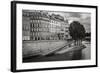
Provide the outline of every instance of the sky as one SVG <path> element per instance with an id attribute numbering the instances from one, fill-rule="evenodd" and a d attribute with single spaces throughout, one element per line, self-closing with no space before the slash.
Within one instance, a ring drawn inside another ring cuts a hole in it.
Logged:
<path id="1" fill-rule="evenodd" d="M 91 25 L 91 13 L 87 13 L 79 12 L 50 12 L 52 11 L 48 12 L 50 15 L 53 14 L 58 14 L 64 17 L 65 20 L 68 20 L 69 24 L 73 21 L 78 21 L 85 27 L 86 31 L 87 32 L 91 32 L 91 27 L 90 29 Z"/>

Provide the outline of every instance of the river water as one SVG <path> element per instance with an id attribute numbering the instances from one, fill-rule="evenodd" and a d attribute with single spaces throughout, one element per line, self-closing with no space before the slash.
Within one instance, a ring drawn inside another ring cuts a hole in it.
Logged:
<path id="1" fill-rule="evenodd" d="M 83 49 L 82 52 L 82 59 L 91 59 L 91 46 L 90 42 L 86 41 L 81 42 L 87 47 Z"/>

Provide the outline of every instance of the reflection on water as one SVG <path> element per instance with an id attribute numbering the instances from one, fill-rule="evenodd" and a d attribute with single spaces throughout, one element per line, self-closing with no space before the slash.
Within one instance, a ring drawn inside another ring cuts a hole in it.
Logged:
<path id="1" fill-rule="evenodd" d="M 89 41 L 83 41 L 83 43 L 86 47 L 87 48 L 83 49 L 82 54 L 82 59 L 91 59 L 91 45 Z"/>

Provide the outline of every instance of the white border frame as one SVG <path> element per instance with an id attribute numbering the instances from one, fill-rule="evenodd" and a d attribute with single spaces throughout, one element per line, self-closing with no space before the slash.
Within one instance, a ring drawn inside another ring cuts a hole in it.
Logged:
<path id="1" fill-rule="evenodd" d="M 75 7 L 69 7 L 65 6 L 67 7 L 54 6 L 38 5 L 21 4 L 17 4 L 16 8 L 17 12 L 16 13 L 16 17 L 17 21 L 16 19 L 17 32 L 16 35 L 17 33 L 17 38 L 16 43 L 17 41 L 16 48 L 16 61 L 17 59 L 16 64 L 17 68 L 15 69 L 19 70 L 32 69 L 47 68 L 60 67 L 70 67 L 81 66 L 92 65 L 96 65 L 96 40 L 95 42 L 96 38 L 96 35 L 93 34 L 96 34 L 96 28 L 95 30 L 96 26 L 96 9 L 89 8 Z M 73 61 L 64 61 L 48 62 L 40 62 L 26 63 L 22 63 L 22 9 L 31 10 L 46 10 L 55 11 L 59 11 L 74 12 L 87 12 L 91 13 L 91 30 L 92 28 L 91 33 L 91 60 L 87 60 Z"/>

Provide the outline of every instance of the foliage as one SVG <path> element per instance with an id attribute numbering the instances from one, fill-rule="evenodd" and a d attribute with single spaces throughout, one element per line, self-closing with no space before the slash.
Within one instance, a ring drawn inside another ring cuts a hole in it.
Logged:
<path id="1" fill-rule="evenodd" d="M 77 40 L 83 40 L 81 39 L 85 38 L 85 30 L 84 26 L 77 21 L 73 21 L 70 25 L 69 29 L 69 33 L 72 38 L 72 39 Z"/>

